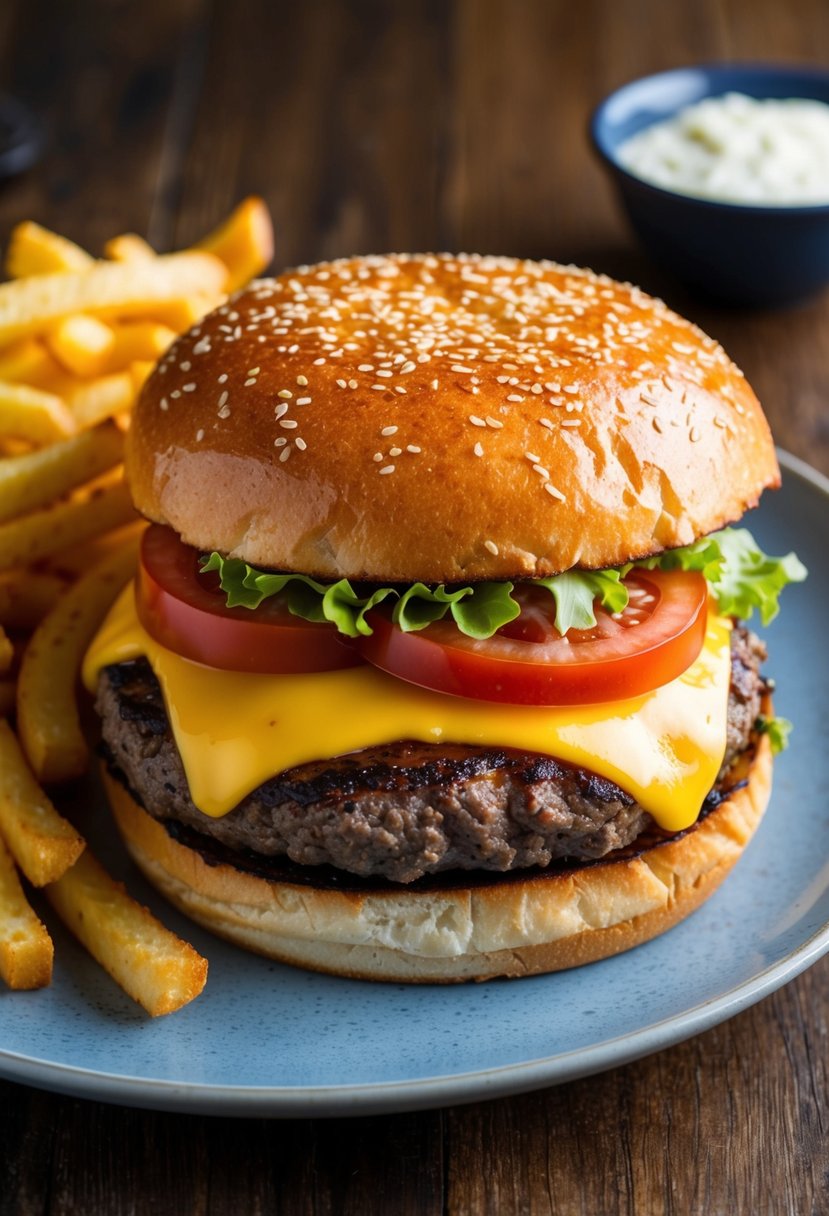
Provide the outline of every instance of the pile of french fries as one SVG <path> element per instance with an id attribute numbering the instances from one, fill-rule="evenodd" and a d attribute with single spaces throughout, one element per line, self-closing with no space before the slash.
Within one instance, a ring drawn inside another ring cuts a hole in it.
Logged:
<path id="1" fill-rule="evenodd" d="M 11 233 L 5 260 L 9 281 L 0 285 L 0 975 L 11 988 L 34 989 L 51 982 L 53 941 L 29 902 L 20 877 L 42 891 L 60 918 L 121 987 L 153 1016 L 172 1012 L 196 997 L 206 983 L 207 961 L 167 929 L 111 879 L 45 791 L 83 775 L 90 760 L 76 698 L 81 657 L 116 595 L 134 574 L 141 527 L 122 476 L 123 441 L 133 403 L 155 363 L 176 337 L 266 267 L 272 256 L 272 227 L 263 201 L 250 197 L 195 248 L 161 256 L 133 233 L 114 237 L 98 260 L 68 239 L 28 221 Z"/>

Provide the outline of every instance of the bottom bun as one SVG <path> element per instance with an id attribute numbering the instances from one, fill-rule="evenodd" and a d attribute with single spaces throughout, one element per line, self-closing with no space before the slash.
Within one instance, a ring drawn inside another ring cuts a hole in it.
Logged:
<path id="1" fill-rule="evenodd" d="M 452 982 L 532 975 L 574 967 L 625 951 L 666 931 L 696 909 L 720 884 L 744 850 L 763 814 L 771 791 L 772 757 L 765 734 L 743 761 L 745 771 L 722 802 L 685 833 L 584 866 L 499 879 L 495 874 L 468 886 L 334 890 L 263 878 L 225 864 L 207 863 L 198 852 L 179 843 L 133 800 L 121 783 L 104 771 L 104 781 L 117 823 L 131 855 L 146 877 L 180 910 L 215 933 L 254 952 L 301 967 L 354 978 L 414 982 Z"/>

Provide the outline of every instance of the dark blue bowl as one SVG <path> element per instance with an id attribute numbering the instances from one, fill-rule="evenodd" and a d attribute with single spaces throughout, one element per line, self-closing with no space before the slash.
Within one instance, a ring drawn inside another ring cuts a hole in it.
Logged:
<path id="1" fill-rule="evenodd" d="M 829 281 L 829 205 L 770 207 L 724 203 L 684 196 L 641 181 L 619 165 L 616 156 L 619 145 L 637 132 L 707 97 L 736 91 L 757 98 L 809 98 L 829 103 L 829 71 L 785 65 L 721 64 L 677 69 L 636 80 L 611 93 L 593 112 L 590 129 L 594 146 L 614 180 L 634 230 L 659 264 L 690 286 L 727 302 L 762 306 L 789 303 L 813 293 Z"/>

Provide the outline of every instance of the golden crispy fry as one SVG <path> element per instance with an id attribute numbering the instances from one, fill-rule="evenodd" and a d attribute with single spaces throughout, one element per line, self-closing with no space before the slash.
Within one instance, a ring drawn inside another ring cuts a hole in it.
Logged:
<path id="1" fill-rule="evenodd" d="M 0 571 L 48 558 L 68 547 L 85 541 L 129 522 L 136 516 L 127 488 L 122 481 L 105 488 L 97 489 L 90 495 L 55 504 L 0 525 Z"/>
<path id="2" fill-rule="evenodd" d="M 146 521 L 136 517 L 129 523 L 76 545 L 71 545 L 48 558 L 42 563 L 41 569 L 50 576 L 56 576 L 65 584 L 66 580 L 73 581 L 87 572 L 100 561 L 116 552 L 140 536 L 146 528 Z M 2 591 L 0 591 L 0 609 L 2 605 Z M 3 619 L 0 611 L 0 622 Z"/>
<path id="3" fill-rule="evenodd" d="M 207 962 L 193 948 L 164 927 L 147 909 L 132 899 L 121 884 L 114 881 L 87 850 L 79 860 L 58 882 L 47 888 L 46 894 L 59 916 L 89 952 L 123 989 L 153 1017 L 173 1012 L 194 999 L 203 990 L 207 976 Z"/>
<path id="4" fill-rule="evenodd" d="M 140 361 L 136 360 L 130 366 L 130 373 L 132 378 L 136 400 L 145 382 L 154 369 L 155 363 L 151 361 Z"/>
<path id="5" fill-rule="evenodd" d="M 217 299 L 223 291 L 228 277 L 224 264 L 210 253 L 186 252 L 134 263 L 96 262 L 85 271 L 35 276 L 0 285 L 0 345 L 25 336 L 47 332 L 62 318 L 78 312 L 92 313 L 103 317 L 152 315 L 182 298 L 194 295 Z"/>
<path id="6" fill-rule="evenodd" d="M 30 453 L 0 459 L 0 522 L 39 508 L 118 464 L 123 454 L 123 435 L 112 423 L 106 424 Z"/>
<path id="7" fill-rule="evenodd" d="M 61 374 L 60 366 L 42 341 L 35 338 L 25 338 L 0 351 L 0 381 L 16 383 L 24 383 L 37 388 L 47 388 L 50 381 Z"/>
<path id="8" fill-rule="evenodd" d="M 105 365 L 114 344 L 114 336 L 112 328 L 96 317 L 77 314 L 64 317 L 47 336 L 46 340 L 52 353 L 69 372 L 80 377 L 92 377 L 100 374 Z"/>
<path id="9" fill-rule="evenodd" d="M 185 332 L 200 320 L 218 304 L 219 300 L 216 296 L 203 294 L 185 296 L 147 309 L 153 319 L 178 333 Z"/>
<path id="10" fill-rule="evenodd" d="M 244 200 L 219 227 L 197 244 L 196 248 L 206 250 L 221 258 L 230 271 L 226 290 L 232 292 L 243 286 L 267 267 L 273 257 L 274 245 L 272 223 L 268 208 L 261 198 L 251 196 Z"/>
<path id="11" fill-rule="evenodd" d="M 7 673 L 11 667 L 15 657 L 13 644 L 6 633 L 2 625 L 0 625 L 0 673 Z"/>
<path id="12" fill-rule="evenodd" d="M 74 418 L 60 396 L 25 385 L 0 382 L 0 434 L 25 439 L 36 445 L 47 444 L 73 434 L 77 428 Z"/>
<path id="13" fill-rule="evenodd" d="M 135 321 L 112 325 L 114 341 L 106 365 L 101 371 L 105 374 L 127 370 L 134 361 L 149 361 L 154 363 L 169 347 L 178 335 L 175 330 L 158 322 L 150 321 Z"/>
<path id="14" fill-rule="evenodd" d="M 19 734 L 26 754 L 37 777 L 46 782 L 69 780 L 81 774 L 86 768 L 88 749 L 81 730 L 75 693 L 77 678 L 83 656 L 103 617 L 118 593 L 135 571 L 139 540 L 135 536 L 126 546 L 103 560 L 70 588 L 36 629 L 24 653 L 18 680 L 17 720 Z"/>
<path id="15" fill-rule="evenodd" d="M 133 377 L 129 370 L 105 376 L 86 382 L 70 394 L 68 401 L 69 407 L 77 425 L 82 428 L 94 426 L 105 420 L 130 409 L 135 400 L 136 392 Z"/>
<path id="16" fill-rule="evenodd" d="M 138 261 L 151 259 L 157 256 L 154 250 L 145 239 L 134 233 L 125 233 L 108 240 L 104 247 L 105 256 L 116 261 L 128 263 Z"/>
<path id="17" fill-rule="evenodd" d="M 14 712 L 16 704 L 16 684 L 14 680 L 8 679 L 4 679 L 0 681 L 0 718 L 4 717 L 8 717 Z"/>
<path id="18" fill-rule="evenodd" d="M 51 981 L 54 949 L 52 941 L 46 929 L 34 912 L 26 899 L 9 852 L 0 839 L 0 975 L 9 987 L 16 990 L 30 990 L 47 986 Z"/>
<path id="19" fill-rule="evenodd" d="M 74 242 L 31 221 L 26 221 L 16 226 L 12 232 L 6 254 L 6 269 L 11 278 L 20 278 L 28 276 L 82 270 L 94 264 L 94 259 Z"/>
<path id="20" fill-rule="evenodd" d="M 6 721 L 0 721 L 0 833 L 19 867 L 33 885 L 40 886 L 56 881 L 79 857 L 85 846 L 83 838 L 56 810 L 33 776 L 14 733 Z"/>
<path id="21" fill-rule="evenodd" d="M 53 607 L 66 587 L 66 582 L 56 574 L 25 569 L 0 575 L 0 624 L 6 628 L 32 630 Z"/>

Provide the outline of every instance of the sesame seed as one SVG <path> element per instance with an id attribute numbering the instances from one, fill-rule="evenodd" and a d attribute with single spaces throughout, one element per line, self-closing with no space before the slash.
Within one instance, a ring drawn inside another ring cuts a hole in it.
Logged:
<path id="1" fill-rule="evenodd" d="M 407 445 L 406 451 L 413 454 L 417 454 L 421 453 L 422 449 L 420 446 L 414 445 Z"/>
<path id="2" fill-rule="evenodd" d="M 502 429 L 504 424 L 499 420 L 496 419 L 491 416 L 486 416 L 486 424 L 491 427 L 495 429 Z"/>
<path id="3" fill-rule="evenodd" d="M 475 370 L 461 364 L 453 364 L 450 370 L 457 373 L 473 375 Z"/>
<path id="4" fill-rule="evenodd" d="M 301 406 L 309 404 L 312 402 L 312 398 L 310 397 L 297 398 L 296 405 Z"/>
<path id="5" fill-rule="evenodd" d="M 398 447 L 393 447 L 389 449 L 389 457 L 396 457 L 402 454 L 402 449 Z"/>
<path id="6" fill-rule="evenodd" d="M 191 382 L 182 386 L 182 391 L 189 393 L 195 391 L 197 386 L 196 384 Z"/>
<path id="7" fill-rule="evenodd" d="M 348 379 L 347 385 L 350 390 L 355 390 L 358 386 L 358 382 L 354 379 Z"/>
<path id="8" fill-rule="evenodd" d="M 383 428 L 380 432 L 382 436 L 390 436 L 396 434 L 399 428 L 395 425 L 390 425 Z"/>
<path id="9" fill-rule="evenodd" d="M 533 465 L 533 470 L 539 475 L 545 478 L 545 479 L 549 479 L 550 474 L 548 470 L 538 462 Z"/>
<path id="10" fill-rule="evenodd" d="M 307 444 L 305 440 L 300 437 L 296 437 L 295 444 L 298 449 L 302 451 L 306 450 Z"/>
<path id="11" fill-rule="evenodd" d="M 284 416 L 289 411 L 289 406 L 286 402 L 282 402 L 275 407 L 275 418 L 278 420 Z"/>
<path id="12" fill-rule="evenodd" d="M 279 437 L 274 440 L 274 446 L 278 448 L 285 446 L 288 442 L 287 438 L 283 437 Z"/>
<path id="13" fill-rule="evenodd" d="M 372 364 L 364 364 L 359 364 L 357 370 L 361 372 L 373 372 L 374 368 Z"/>
<path id="14" fill-rule="evenodd" d="M 663 433 L 663 427 L 660 421 L 656 416 L 652 420 L 652 424 L 653 428 L 659 433 Z"/>
<path id="15" fill-rule="evenodd" d="M 555 429 L 551 420 L 545 417 L 538 418 L 539 424 L 549 430 Z"/>
<path id="16" fill-rule="evenodd" d="M 340 378 L 336 379 L 336 383 L 341 389 L 345 389 L 347 386 L 347 380 Z"/>
<path id="17" fill-rule="evenodd" d="M 378 471 L 382 475 L 392 474 L 395 470 L 395 464 L 391 464 L 385 466 Z"/>
<path id="18" fill-rule="evenodd" d="M 396 392 L 401 395 L 406 395 L 407 391 L 406 388 L 400 385 L 394 386 Z"/>
<path id="19" fill-rule="evenodd" d="M 476 442 L 473 449 L 474 455 L 481 458 L 484 454 L 484 450 L 482 445 L 480 442 Z"/>
<path id="20" fill-rule="evenodd" d="M 561 426 L 566 427 L 577 427 L 581 426 L 581 420 L 568 418 L 569 419 L 562 419 Z"/>
<path id="21" fill-rule="evenodd" d="M 524 454 L 526 458 L 531 462 L 536 463 L 540 462 L 541 457 L 533 453 L 529 452 L 525 452 Z"/>
<path id="22" fill-rule="evenodd" d="M 414 362 L 410 361 L 406 361 L 400 369 L 401 374 L 408 374 L 415 370 L 416 366 Z"/>
<path id="23" fill-rule="evenodd" d="M 499 550 L 497 544 L 491 540 L 487 540 L 484 542 L 484 546 L 493 556 L 498 556 Z"/>
<path id="24" fill-rule="evenodd" d="M 430 383 L 430 388 L 434 391 L 438 390 L 439 384 L 438 379 L 433 379 Z"/>
<path id="25" fill-rule="evenodd" d="M 380 378 L 390 378 L 393 374 L 392 370 L 382 369 L 383 368 L 377 370 L 376 375 Z"/>
<path id="26" fill-rule="evenodd" d="M 291 451 L 290 445 L 284 447 L 280 454 L 279 458 L 280 462 L 285 462 L 289 458 Z"/>
<path id="27" fill-rule="evenodd" d="M 223 384 L 227 382 L 228 378 L 228 373 L 222 373 L 217 377 L 218 383 Z"/>
<path id="28" fill-rule="evenodd" d="M 227 390 L 224 390 L 220 395 L 217 403 L 219 408 L 223 407 L 228 400 L 229 394 Z"/>
<path id="29" fill-rule="evenodd" d="M 203 429 L 198 429 L 195 437 L 197 442 L 201 442 L 203 440 L 205 433 Z"/>
<path id="30" fill-rule="evenodd" d="M 371 386 L 371 390 L 378 391 L 387 391 L 388 386 L 381 384 L 375 384 Z"/>
<path id="31" fill-rule="evenodd" d="M 326 363 L 326 359 L 323 357 L 319 357 L 313 361 L 313 366 L 321 366 Z"/>
<path id="32" fill-rule="evenodd" d="M 469 422 L 478 427 L 485 427 L 486 423 L 483 419 L 475 415 L 469 415 Z"/>
<path id="33" fill-rule="evenodd" d="M 181 397 L 181 391 L 177 389 L 172 391 L 170 395 L 172 399 L 177 399 Z"/>
<path id="34" fill-rule="evenodd" d="M 558 500 L 563 502 L 566 501 L 565 496 L 549 481 L 544 484 L 543 488 L 553 497 Z"/>
<path id="35" fill-rule="evenodd" d="M 510 402 L 517 403 L 521 403 L 526 399 L 521 395 L 513 393 L 507 396 L 506 400 Z"/>
<path id="36" fill-rule="evenodd" d="M 384 454 L 381 452 L 376 452 L 372 458 L 374 462 L 381 462 L 384 458 Z"/>
<path id="37" fill-rule="evenodd" d="M 248 370 L 247 375 L 251 377 L 259 375 L 261 369 L 258 366 Z"/>
<path id="38" fill-rule="evenodd" d="M 282 419 L 278 422 L 280 426 L 285 429 L 296 429 L 298 426 L 298 421 L 291 419 Z"/>
<path id="39" fill-rule="evenodd" d="M 192 364 L 188 361 L 183 361 L 179 366 L 181 370 L 186 372 L 191 370 Z"/>
<path id="40" fill-rule="evenodd" d="M 169 403 L 167 397 L 162 397 L 159 403 L 159 406 L 162 411 L 167 411 L 169 407 Z"/>
<path id="41" fill-rule="evenodd" d="M 284 400 L 290 400 L 294 397 L 291 391 L 286 389 L 281 389 L 277 394 L 278 397 Z"/>
<path id="42" fill-rule="evenodd" d="M 308 379 L 303 375 L 298 375 L 296 378 L 296 382 L 298 386 L 304 387 L 308 385 Z"/>
<path id="43" fill-rule="evenodd" d="M 699 430 L 695 427 L 692 427 L 689 433 L 690 442 L 694 443 L 698 442 L 701 437 Z"/>

